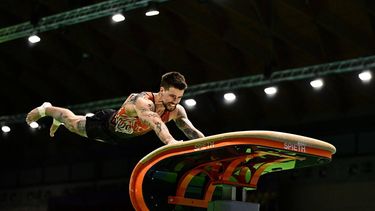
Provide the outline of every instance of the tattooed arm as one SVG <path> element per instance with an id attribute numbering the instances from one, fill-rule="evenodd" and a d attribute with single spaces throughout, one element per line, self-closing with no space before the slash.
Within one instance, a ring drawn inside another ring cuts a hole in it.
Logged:
<path id="1" fill-rule="evenodd" d="M 188 118 L 185 109 L 180 105 L 178 105 L 177 108 L 177 115 L 175 120 L 174 120 L 178 128 L 190 139 L 194 139 L 204 137 L 203 133 L 202 133 L 193 126 L 193 125 Z"/>
<path id="2" fill-rule="evenodd" d="M 177 142 L 172 136 L 169 132 L 169 131 L 167 127 L 161 119 L 159 115 L 156 113 L 152 111 L 153 106 L 154 106 L 152 102 L 143 98 L 138 98 L 135 103 L 135 109 L 140 120 L 146 124 L 148 124 L 155 132 L 161 141 L 166 144 L 171 144 Z"/>

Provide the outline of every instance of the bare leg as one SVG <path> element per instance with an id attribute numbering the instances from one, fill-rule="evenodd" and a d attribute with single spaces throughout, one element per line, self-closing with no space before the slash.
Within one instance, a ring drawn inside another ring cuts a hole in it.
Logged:
<path id="1" fill-rule="evenodd" d="M 86 131 L 85 128 L 86 121 L 86 117 L 81 115 L 76 115 L 71 111 L 67 109 L 50 105 L 43 107 L 44 104 L 40 107 L 35 108 L 29 112 L 26 118 L 26 122 L 29 124 L 32 122 L 36 121 L 45 116 L 47 116 L 51 117 L 64 125 L 68 130 L 72 132 L 82 136 L 87 137 Z M 50 131 L 50 136 L 53 137 L 55 133 L 60 125 L 61 124 L 56 124 L 55 120 L 54 122 L 51 126 Z"/>

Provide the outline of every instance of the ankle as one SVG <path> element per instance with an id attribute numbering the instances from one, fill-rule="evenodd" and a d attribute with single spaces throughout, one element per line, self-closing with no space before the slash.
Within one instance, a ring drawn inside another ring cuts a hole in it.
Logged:
<path id="1" fill-rule="evenodd" d="M 46 108 L 48 107 L 52 107 L 51 103 L 47 102 L 46 102 L 41 105 L 42 106 L 37 107 L 37 109 L 39 113 L 40 117 L 42 117 L 46 116 Z"/>

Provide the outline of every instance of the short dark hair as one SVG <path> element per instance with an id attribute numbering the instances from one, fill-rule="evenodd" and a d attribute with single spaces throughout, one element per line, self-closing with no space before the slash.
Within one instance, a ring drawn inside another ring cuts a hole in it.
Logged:
<path id="1" fill-rule="evenodd" d="M 164 89 L 168 89 L 171 87 L 177 88 L 177 89 L 181 90 L 185 90 L 187 87 L 186 81 L 184 76 L 178 72 L 168 72 L 163 75 L 161 79 L 161 83 L 160 86 L 166 88 Z"/>

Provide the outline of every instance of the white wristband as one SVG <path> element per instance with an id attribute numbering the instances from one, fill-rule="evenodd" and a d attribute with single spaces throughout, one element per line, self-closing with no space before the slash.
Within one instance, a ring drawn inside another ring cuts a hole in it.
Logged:
<path id="1" fill-rule="evenodd" d="M 45 113 L 45 109 L 46 107 L 50 107 L 52 106 L 51 103 L 47 102 L 44 103 L 39 107 L 37 109 L 39 113 L 40 117 L 42 117 L 46 116 Z"/>

